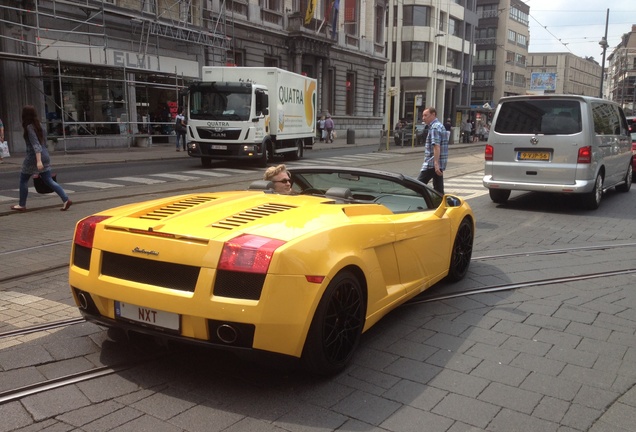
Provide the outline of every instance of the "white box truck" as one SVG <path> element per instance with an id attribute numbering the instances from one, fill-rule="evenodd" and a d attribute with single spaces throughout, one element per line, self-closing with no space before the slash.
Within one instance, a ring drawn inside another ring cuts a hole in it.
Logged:
<path id="1" fill-rule="evenodd" d="M 317 83 L 315 79 L 273 67 L 203 67 L 202 80 L 191 84 L 183 96 L 187 117 L 188 154 L 193 157 L 200 158 L 204 167 L 210 167 L 213 159 L 232 160 L 254 160 L 263 167 L 277 155 L 282 155 L 285 159 L 294 160 L 301 158 L 305 147 L 312 147 L 315 137 L 316 119 Z"/>

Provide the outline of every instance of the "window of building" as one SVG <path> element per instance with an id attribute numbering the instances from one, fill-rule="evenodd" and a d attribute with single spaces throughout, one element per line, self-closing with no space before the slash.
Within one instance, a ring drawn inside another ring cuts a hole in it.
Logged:
<path id="1" fill-rule="evenodd" d="M 266 10 L 278 12 L 282 12 L 282 7 L 283 1 L 281 0 L 261 0 L 262 2 L 262 8 Z M 185 3 L 187 2 L 183 2 L 181 3 Z"/>
<path id="2" fill-rule="evenodd" d="M 431 9 L 429 6 L 409 5 L 405 5 L 403 9 L 403 26 L 423 26 L 427 27 L 431 25 L 430 24 Z"/>
<path id="3" fill-rule="evenodd" d="M 458 20 L 450 17 L 449 22 L 449 26 L 448 33 L 453 36 L 462 37 L 462 34 L 461 21 Z"/>
<path id="4" fill-rule="evenodd" d="M 518 34 L 517 37 L 517 44 L 523 47 L 526 47 L 527 45 L 527 36 L 523 34 Z"/>
<path id="5" fill-rule="evenodd" d="M 520 10 L 516 7 L 515 6 L 511 6 L 509 10 L 509 14 L 510 18 L 523 24 L 528 25 L 529 23 L 529 18 L 527 13 Z"/>
<path id="6" fill-rule="evenodd" d="M 346 115 L 354 115 L 355 113 L 356 84 L 356 76 L 354 72 L 350 71 L 346 73 Z"/>
<path id="7" fill-rule="evenodd" d="M 336 90 L 335 82 L 336 72 L 334 68 L 329 68 L 327 74 L 327 79 L 325 91 L 327 96 L 325 107 L 327 112 L 331 113 L 333 115 L 335 112 L 335 88 Z"/>
<path id="8" fill-rule="evenodd" d="M 492 3 L 490 4 L 479 5 L 478 4 L 476 12 L 477 11 L 478 18 L 488 18 L 497 17 L 498 15 L 498 3 Z"/>
<path id="9" fill-rule="evenodd" d="M 514 73 L 510 71 L 505 71 L 505 83 L 508 84 L 513 84 L 514 82 Z"/>
<path id="10" fill-rule="evenodd" d="M 156 0 L 141 0 L 142 2 L 142 11 L 146 13 L 155 14 L 156 12 Z"/>
<path id="11" fill-rule="evenodd" d="M 373 108 L 373 115 L 376 116 L 380 115 L 380 94 L 382 79 L 381 77 L 375 77 L 373 81 L 373 102 L 372 100 Z"/>
<path id="12" fill-rule="evenodd" d="M 179 17 L 180 21 L 190 23 L 191 25 L 192 21 L 192 13 L 191 6 L 190 2 L 180 2 L 179 5 Z"/>
<path id="13" fill-rule="evenodd" d="M 493 49 L 487 49 L 483 50 L 477 50 L 474 63 L 476 65 L 491 65 L 495 63 L 496 55 L 495 57 L 496 51 Z"/>
<path id="14" fill-rule="evenodd" d="M 445 32 L 448 25 L 447 22 L 448 18 L 447 20 L 448 15 L 446 13 L 442 12 L 441 11 L 439 15 L 438 30 L 441 32 Z"/>
<path id="15" fill-rule="evenodd" d="M 476 71 L 474 72 L 475 76 L 475 80 L 489 80 L 493 79 L 493 75 L 494 71 L 492 70 L 479 70 L 481 71 Z"/>
<path id="16" fill-rule="evenodd" d="M 430 43 L 426 42 L 416 41 L 406 41 L 402 43 L 402 62 L 428 62 L 429 56 L 429 47 Z"/>
<path id="17" fill-rule="evenodd" d="M 460 69 L 460 64 L 461 54 L 460 52 L 449 49 L 447 49 L 446 54 L 446 68 Z"/>
<path id="18" fill-rule="evenodd" d="M 483 28 L 477 28 L 475 32 L 475 37 L 478 38 L 495 38 L 497 29 L 496 27 L 487 27 Z"/>
<path id="19" fill-rule="evenodd" d="M 376 6 L 375 11 L 376 14 L 375 19 L 375 29 L 374 40 L 376 44 L 384 44 L 384 38 L 385 24 L 384 26 L 385 19 L 384 14 L 385 8 L 381 6 Z"/>
<path id="20" fill-rule="evenodd" d="M 226 59 L 226 65 L 229 66 L 245 66 L 244 60 L 245 56 L 243 51 L 241 50 L 233 50 L 229 52 L 228 53 Z"/>
<path id="21" fill-rule="evenodd" d="M 279 65 L 280 63 L 278 58 L 269 56 L 265 56 L 264 59 L 263 63 L 264 67 L 279 67 Z"/>
<path id="22" fill-rule="evenodd" d="M 507 35 L 508 41 L 515 43 L 516 41 L 516 32 L 512 30 L 508 30 Z"/>
<path id="23" fill-rule="evenodd" d="M 357 4 L 358 0 L 345 0 L 344 17 L 344 30 L 345 34 L 356 36 L 358 35 L 358 26 L 359 18 L 358 20 L 359 8 Z"/>

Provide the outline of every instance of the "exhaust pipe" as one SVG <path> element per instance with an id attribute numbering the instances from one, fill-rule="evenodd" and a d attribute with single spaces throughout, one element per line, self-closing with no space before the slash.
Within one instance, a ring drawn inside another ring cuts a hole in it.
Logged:
<path id="1" fill-rule="evenodd" d="M 218 326 L 216 332 L 217 337 L 223 342 L 227 344 L 232 344 L 236 342 L 238 338 L 238 333 L 235 328 L 228 324 L 223 324 Z"/>
<path id="2" fill-rule="evenodd" d="M 77 295 L 78 296 L 79 304 L 80 309 L 85 310 L 89 309 L 88 308 L 88 301 L 86 293 L 79 291 Z"/>

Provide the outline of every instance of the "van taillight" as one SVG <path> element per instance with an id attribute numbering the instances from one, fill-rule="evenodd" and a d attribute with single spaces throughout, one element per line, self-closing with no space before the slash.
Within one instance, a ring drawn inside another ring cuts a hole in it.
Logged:
<path id="1" fill-rule="evenodd" d="M 96 225 L 102 221 L 106 219 L 110 218 L 110 216 L 90 216 L 86 218 L 79 221 L 77 225 L 75 230 L 74 241 L 75 244 L 89 248 L 92 248 L 95 232 Z"/>
<path id="2" fill-rule="evenodd" d="M 286 243 L 280 240 L 252 235 L 241 235 L 225 243 L 218 264 L 218 269 L 242 272 L 266 274 L 273 255 L 276 249 Z"/>
<path id="3" fill-rule="evenodd" d="M 492 145 L 487 144 L 485 147 L 485 160 L 488 161 L 492 161 L 493 159 L 494 153 L 494 149 Z"/>
<path id="4" fill-rule="evenodd" d="M 586 146 L 581 148 L 580 148 L 578 152 L 577 163 L 587 164 L 591 163 L 592 157 L 592 151 L 590 146 Z"/>

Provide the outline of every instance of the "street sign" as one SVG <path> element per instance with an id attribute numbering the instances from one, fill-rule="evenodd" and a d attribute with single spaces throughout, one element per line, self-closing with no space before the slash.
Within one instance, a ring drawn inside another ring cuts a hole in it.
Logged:
<path id="1" fill-rule="evenodd" d="M 422 102 L 423 96 L 420 94 L 416 95 L 415 96 L 415 106 L 419 107 L 422 106 Z"/>

